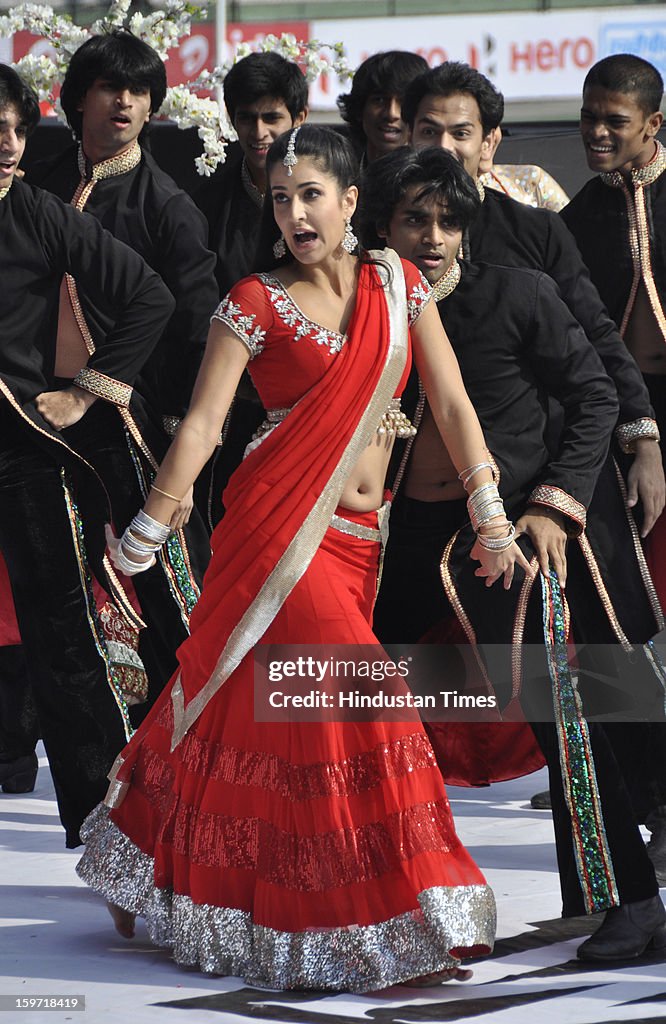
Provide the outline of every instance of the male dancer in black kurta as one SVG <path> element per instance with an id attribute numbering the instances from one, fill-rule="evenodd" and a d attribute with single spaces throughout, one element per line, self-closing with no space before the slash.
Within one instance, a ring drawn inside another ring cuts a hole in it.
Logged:
<path id="1" fill-rule="evenodd" d="M 217 256 L 216 274 L 221 298 L 239 280 L 252 272 L 267 182 L 265 165 L 268 148 L 279 135 L 303 123 L 307 116 L 308 89 L 306 79 L 298 66 L 274 53 L 253 53 L 235 63 L 224 79 L 223 87 L 225 104 L 229 118 L 238 136 L 238 143 L 230 145 L 226 163 L 200 186 L 194 196 L 209 223 L 209 244 Z"/>
<path id="2" fill-rule="evenodd" d="M 266 185 L 266 155 L 271 144 L 279 135 L 304 122 L 307 116 L 308 87 L 304 75 L 298 66 L 274 53 L 253 53 L 235 63 L 224 79 L 224 99 L 228 114 L 238 136 L 238 143 L 230 146 L 225 164 L 196 190 L 195 199 L 206 217 L 209 227 L 209 244 L 217 256 L 216 274 L 220 298 L 224 297 L 234 284 L 254 270 L 254 258 L 259 236 Z M 224 439 L 221 449 L 214 456 L 208 510 L 210 525 L 215 526 L 223 515 L 222 494 L 230 476 L 240 463 L 246 446 L 264 418 L 264 411 L 248 375 L 244 373 L 231 410 L 222 432 Z"/>
<path id="3" fill-rule="evenodd" d="M 613 387 L 590 343 L 546 275 L 527 270 L 458 263 L 455 258 L 465 228 L 480 205 L 475 185 L 452 156 L 438 148 L 416 152 L 404 149 L 369 167 L 364 182 L 364 215 L 402 256 L 414 262 L 434 285 L 440 313 L 461 366 L 463 378 L 500 471 L 500 490 L 527 554 L 547 577 L 552 566 L 567 591 L 575 636 L 579 623 L 596 617 L 587 564 L 567 538 L 580 536 L 618 412 Z M 422 400 L 414 417 L 420 429 L 402 465 L 403 482 L 396 498 L 374 628 L 384 642 L 416 641 L 441 618 L 451 616 L 453 607 L 471 642 L 515 644 L 543 639 L 540 595 L 532 580 L 515 579 L 510 590 L 487 589 L 470 567 L 469 555 L 473 539 L 467 519 L 462 488 Z M 602 959 L 640 954 L 654 938 L 666 947 L 666 915 L 658 896 L 654 873 L 632 813 L 629 795 L 603 727 L 581 725 L 585 748 L 592 751 L 587 772 L 560 770 L 561 752 L 575 753 L 553 726 L 537 719 L 534 729 L 551 770 L 559 864 L 565 915 L 609 909 L 606 927 L 582 947 L 579 955 Z M 549 398 L 557 399 L 563 410 L 563 425 L 557 449 L 549 451 Z M 537 704 L 539 679 L 531 677 L 522 702 L 528 716 Z M 601 886 L 591 864 L 598 858 L 606 864 L 607 874 Z M 608 930 L 618 930 L 621 952 L 608 949 Z M 588 809 L 596 801 L 601 819 L 593 822 Z M 411 598 L 404 602 L 406 584 Z"/>
<path id="4" fill-rule="evenodd" d="M 660 431 L 666 432 L 666 261 L 664 245 L 666 219 L 666 151 L 656 137 L 662 123 L 663 79 L 655 67 L 634 55 L 618 54 L 598 62 L 589 72 L 584 83 L 580 127 L 589 168 L 597 173 L 562 212 L 562 217 L 575 238 L 590 275 L 644 376 Z M 641 814 L 653 836 L 648 848 L 662 885 L 666 883 L 666 785 L 657 793 L 650 793 L 650 780 L 639 778 L 638 802 L 643 804 Z M 666 599 L 666 516 L 662 514 L 646 540 L 648 562 L 662 605 Z M 656 727 L 653 745 L 661 751 L 662 760 L 666 760 L 666 744 L 663 727 Z"/>
<path id="5" fill-rule="evenodd" d="M 113 599 L 119 635 L 136 629 L 140 622 L 105 560 L 104 523 L 112 517 L 104 485 L 77 445 L 87 433 L 100 439 L 93 412 L 129 407 L 136 377 L 152 351 L 172 311 L 173 301 L 166 287 L 139 256 L 114 239 L 96 221 L 62 204 L 59 200 L 14 178 L 27 135 L 40 118 L 37 99 L 11 69 L 0 65 L 0 274 L 3 284 L 3 320 L 0 353 L 0 551 L 6 560 L 31 682 L 68 847 L 79 846 L 79 825 L 107 789 L 106 775 L 130 732 L 128 711 L 113 650 L 101 626 L 92 591 L 91 570 Z M 94 350 L 87 355 L 78 386 L 61 380 L 56 370 L 59 296 L 64 273 L 74 276 L 104 320 L 104 329 L 93 328 Z M 141 663 L 136 659 L 133 672 L 141 673 Z"/>
<path id="6" fill-rule="evenodd" d="M 72 57 L 61 91 L 61 104 L 80 143 L 34 171 L 30 180 L 87 213 L 142 256 L 160 276 L 176 300 L 175 310 L 151 357 L 138 376 L 132 422 L 107 410 L 104 426 L 106 442 L 102 453 L 89 452 L 105 479 L 118 529 L 130 522 L 137 504 L 142 504 L 153 473 L 187 407 L 205 344 L 210 316 L 218 301 L 212 253 L 207 249 L 205 221 L 195 204 L 155 163 L 139 142 L 139 135 L 162 102 L 167 87 L 164 61 L 147 45 L 124 30 L 89 39 Z M 176 667 L 175 651 L 188 634 L 189 619 L 210 554 L 207 532 L 200 516 L 195 511 L 188 526 L 170 539 L 165 558 L 135 583 L 147 629 L 142 632 L 140 648 L 148 673 L 150 687 L 146 711 Z M 80 361 L 86 359 L 87 331 L 101 318 L 95 304 L 76 281 L 68 278 L 61 297 L 59 332 L 63 353 L 59 363 L 61 377 L 77 377 Z"/>

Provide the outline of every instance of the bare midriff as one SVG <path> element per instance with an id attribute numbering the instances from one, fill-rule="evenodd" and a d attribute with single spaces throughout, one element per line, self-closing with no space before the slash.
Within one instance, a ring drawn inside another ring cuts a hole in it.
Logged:
<path id="1" fill-rule="evenodd" d="M 370 443 L 357 461 L 346 483 L 340 499 L 340 505 L 352 511 L 363 512 L 380 508 L 384 500 L 385 480 L 394 443 L 394 435 L 376 433 Z"/>
<path id="2" fill-rule="evenodd" d="M 66 278 L 61 283 L 56 347 L 55 370 L 55 377 L 72 378 L 88 363 L 89 354 L 80 330 L 76 321 L 67 289 Z"/>
<path id="3" fill-rule="evenodd" d="M 643 281 L 641 280 L 624 336 L 627 347 L 644 374 L 666 375 L 666 342 L 654 313 Z"/>
<path id="4" fill-rule="evenodd" d="M 404 486 L 404 492 L 407 497 L 425 502 L 433 502 L 455 500 L 465 497 L 465 491 L 457 476 L 457 472 L 443 442 L 428 406 L 426 405 L 418 434 L 414 440 L 408 471 Z"/>

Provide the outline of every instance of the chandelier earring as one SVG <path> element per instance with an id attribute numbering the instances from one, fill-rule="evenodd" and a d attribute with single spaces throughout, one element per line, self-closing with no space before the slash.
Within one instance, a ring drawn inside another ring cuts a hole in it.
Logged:
<path id="1" fill-rule="evenodd" d="M 345 222 L 345 230 L 343 239 L 341 244 L 343 248 L 347 253 L 352 254 L 354 253 L 359 243 L 357 238 L 355 235 L 351 226 L 351 219 L 348 217 Z"/>
<path id="2" fill-rule="evenodd" d="M 286 243 L 283 235 L 281 235 L 279 239 L 274 243 L 272 248 L 273 254 L 276 260 L 283 258 L 286 254 Z"/>

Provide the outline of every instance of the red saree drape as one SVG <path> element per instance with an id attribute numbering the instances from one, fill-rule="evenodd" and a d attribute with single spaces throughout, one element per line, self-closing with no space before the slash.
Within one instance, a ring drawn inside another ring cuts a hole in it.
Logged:
<path id="1" fill-rule="evenodd" d="M 382 288 L 381 268 L 365 263 L 360 269 L 355 307 L 347 331 L 346 343 L 329 365 L 324 375 L 303 395 L 284 422 L 251 452 L 231 479 L 224 496 L 226 512 L 223 533 L 213 538 L 213 552 L 223 536 L 225 557 L 214 557 L 206 577 L 204 592 L 193 613 L 191 627 L 197 641 L 184 643 L 179 653 L 181 672 L 173 690 L 175 722 L 173 742 L 177 744 L 210 698 L 261 636 L 315 553 L 334 512 L 347 477 L 374 432 L 400 380 L 408 353 L 408 339 L 403 269 L 398 257 L 384 255 L 394 279 L 391 289 Z"/>

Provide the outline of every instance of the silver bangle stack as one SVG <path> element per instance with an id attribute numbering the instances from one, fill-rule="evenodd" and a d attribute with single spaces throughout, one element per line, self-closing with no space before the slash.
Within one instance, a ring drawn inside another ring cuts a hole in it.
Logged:
<path id="1" fill-rule="evenodd" d="M 467 506 L 473 529 L 478 533 L 480 528 L 494 519 L 504 515 L 504 507 L 496 483 L 490 482 L 481 485 L 474 490 L 467 500 Z"/>
<path id="2" fill-rule="evenodd" d="M 514 524 L 506 519 L 505 521 L 509 531 L 505 537 L 489 537 L 477 532 L 477 538 L 480 545 L 487 550 L 496 551 L 502 551 L 510 547 L 514 540 L 516 532 Z"/>
<path id="3" fill-rule="evenodd" d="M 155 554 L 166 540 L 171 532 L 170 527 L 163 524 L 154 519 L 141 510 L 137 514 L 122 535 L 116 555 L 116 564 L 121 571 L 130 574 L 150 568 L 155 562 Z M 132 554 L 142 556 L 151 555 L 151 558 L 136 560 L 131 557 Z M 141 534 L 141 538 L 136 535 Z"/>
<path id="4" fill-rule="evenodd" d="M 471 523 L 480 545 L 487 550 L 499 552 L 504 550 L 511 546 L 515 537 L 515 526 L 506 517 L 504 506 L 496 482 L 489 482 L 480 485 L 472 491 L 467 500 L 467 507 Z M 488 462 L 483 462 L 470 467 L 459 474 L 459 478 L 465 486 L 474 475 L 482 469 L 488 468 L 494 471 L 493 465 Z M 492 523 L 497 526 L 506 526 L 507 531 L 506 535 L 497 537 L 484 535 L 480 531 L 483 526 Z"/>
<path id="5" fill-rule="evenodd" d="M 494 478 L 495 472 L 495 468 L 491 462 L 480 462 L 464 470 L 458 474 L 458 478 L 462 483 L 465 488 L 471 477 L 484 468 L 490 469 Z"/>

